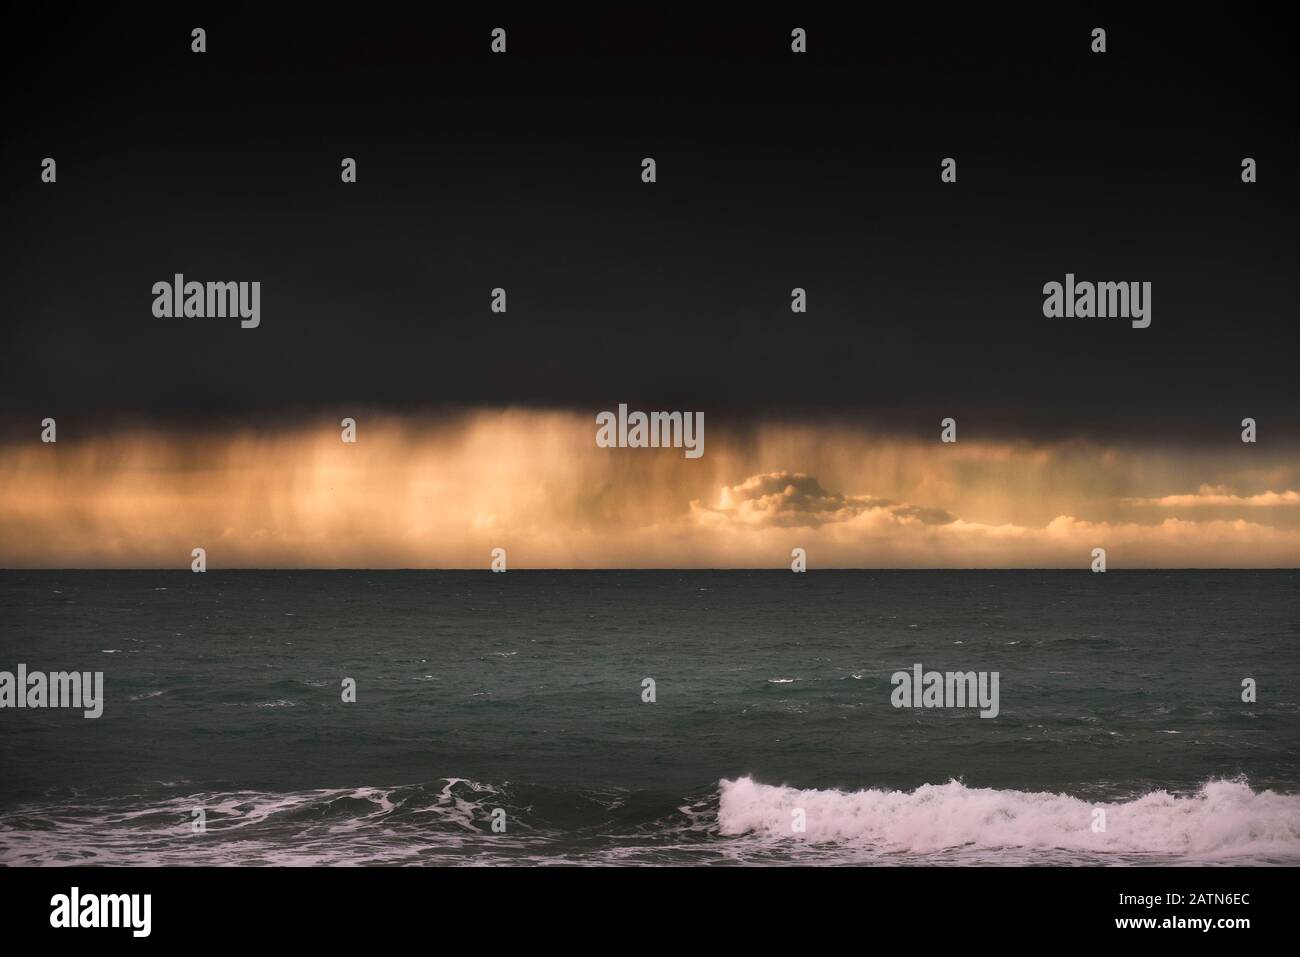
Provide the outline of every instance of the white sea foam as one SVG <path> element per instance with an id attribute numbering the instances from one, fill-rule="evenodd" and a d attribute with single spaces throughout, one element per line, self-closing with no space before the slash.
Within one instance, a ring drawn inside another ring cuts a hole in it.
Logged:
<path id="1" fill-rule="evenodd" d="M 107 801 L 22 807 L 0 816 L 0 865 L 79 864 L 292 864 L 296 865 L 552 863 L 624 865 L 642 863 L 713 864 L 951 864 L 1300 863 L 1300 796 L 1253 790 L 1243 781 L 1212 781 L 1190 796 L 1153 791 L 1135 799 L 1099 804 L 1060 794 L 966 787 L 956 782 L 904 791 L 803 790 L 759 784 L 748 778 L 722 781 L 719 790 L 691 797 L 672 814 L 632 821 L 627 814 L 636 797 L 620 790 L 525 796 L 473 780 L 450 778 L 428 784 L 277 792 L 198 792 L 151 798 L 137 794 Z M 562 824 L 573 798 L 615 816 Z M 496 808 L 508 808 L 509 832 L 492 834 L 489 823 Z M 200 807 L 206 812 L 207 834 L 191 833 L 192 813 Z M 805 809 L 806 832 L 792 833 L 792 809 Z M 1094 810 L 1106 809 L 1106 831 L 1093 833 Z"/>
<path id="2" fill-rule="evenodd" d="M 761 784 L 745 777 L 720 781 L 719 826 L 720 834 L 871 848 L 881 852 L 930 853 L 959 848 L 997 849 L 1002 848 L 1055 849 L 1101 855 L 1152 854 L 1209 860 L 1239 856 L 1275 860 L 1300 860 L 1300 796 L 1253 790 L 1244 780 L 1212 780 L 1190 795 L 1175 795 L 1159 789 L 1128 801 L 1091 802 L 1063 794 L 967 787 L 959 782 L 918 787 L 915 791 L 867 790 L 858 791 L 806 790 Z M 797 834 L 790 825 L 795 807 L 805 811 L 806 830 Z M 1105 809 L 1105 831 L 1093 831 L 1094 809 Z"/>
<path id="3" fill-rule="evenodd" d="M 419 863 L 431 858 L 440 863 L 463 863 L 486 847 L 506 853 L 521 843 L 508 835 L 494 835 L 485 845 L 490 809 L 500 803 L 498 789 L 463 778 L 446 779 L 439 790 L 420 786 L 339 788 L 286 792 L 208 792 L 143 801 L 136 797 L 101 804 L 28 806 L 0 817 L 0 865 L 108 864 L 113 865 L 334 865 Z M 208 828 L 202 838 L 191 834 L 192 811 L 202 808 Z"/>

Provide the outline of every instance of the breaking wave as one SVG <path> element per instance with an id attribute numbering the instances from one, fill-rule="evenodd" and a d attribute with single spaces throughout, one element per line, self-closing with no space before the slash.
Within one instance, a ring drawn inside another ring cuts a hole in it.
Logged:
<path id="1" fill-rule="evenodd" d="M 457 777 L 424 784 L 292 791 L 192 791 L 182 782 L 156 782 L 166 791 L 93 800 L 82 794 L 64 802 L 29 805 L 0 816 L 0 865 L 487 865 L 932 864 L 963 865 L 1186 863 L 1300 864 L 1300 796 L 1254 790 L 1243 780 L 1215 780 L 1186 795 L 1154 790 L 1131 799 L 1095 803 L 1063 794 L 968 787 L 957 781 L 910 790 L 805 790 L 764 784 L 742 776 L 685 798 L 631 789 L 577 790 L 485 784 Z M 198 809 L 203 810 L 204 832 L 193 829 Z M 491 827 L 500 811 L 506 830 Z M 805 829 L 793 827 L 800 810 Z"/>
<path id="2" fill-rule="evenodd" d="M 1277 862 L 1300 860 L 1300 796 L 1253 790 L 1244 780 L 1216 780 L 1205 783 L 1196 792 L 1181 796 L 1157 789 L 1130 800 L 1094 803 L 1064 794 L 968 787 L 957 781 L 909 790 L 805 790 L 761 784 L 745 777 L 720 782 L 719 834 L 870 849 L 887 854 L 924 855 L 947 851 L 1017 849 L 1075 852 L 1090 860 L 1139 854 L 1209 861 L 1238 857 Z M 803 810 L 804 830 L 794 830 L 795 809 Z"/>

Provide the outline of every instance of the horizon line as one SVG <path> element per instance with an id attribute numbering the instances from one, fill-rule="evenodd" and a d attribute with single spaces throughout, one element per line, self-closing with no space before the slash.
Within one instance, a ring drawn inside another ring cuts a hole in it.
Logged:
<path id="1" fill-rule="evenodd" d="M 107 567 L 84 566 L 34 566 L 30 567 L 0 567 L 0 572 L 167 572 L 197 574 L 212 572 L 486 572 L 492 574 L 515 572 L 780 572 L 795 574 L 854 571 L 885 572 L 1084 572 L 1095 574 L 1089 567 L 1051 566 L 1002 566 L 998 567 L 960 566 L 949 567 L 845 566 L 810 568 L 797 573 L 784 566 L 596 567 L 526 567 L 497 572 L 483 566 L 413 566 L 391 567 L 341 566 L 284 566 L 270 567 L 246 566 L 211 568 L 204 572 L 170 566 Z M 1230 572 L 1300 571 L 1300 566 L 1140 566 L 1111 568 L 1101 574 L 1117 571 L 1144 572 L 1221 571 Z"/>

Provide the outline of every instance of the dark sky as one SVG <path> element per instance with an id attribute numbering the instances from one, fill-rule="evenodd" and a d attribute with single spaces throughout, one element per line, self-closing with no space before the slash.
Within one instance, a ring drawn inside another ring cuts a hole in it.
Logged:
<path id="1" fill-rule="evenodd" d="M 1297 159 L 1293 38 L 1260 12 L 1230 6 L 1137 14 L 1115 10 L 949 13 L 932 5 L 819 13 L 799 3 L 780 16 L 670 14 L 590 19 L 450 11 L 438 4 L 277 13 L 267 4 L 225 6 L 222 15 L 138 5 L 23 15 L 4 35 L 1 401 L 6 432 L 39 416 L 235 419 L 352 403 L 401 411 L 464 404 L 704 409 L 729 415 L 858 415 L 903 432 L 954 414 L 988 431 L 1043 439 L 1078 433 L 1189 442 L 1236 432 L 1245 414 L 1267 423 L 1270 438 L 1300 440 L 1296 367 Z M 1049 320 L 1042 316 L 1042 284 L 1072 271 L 1081 279 L 1153 282 L 1153 325 L 1144 331 L 1119 320 Z M 261 280 L 263 323 L 153 318 L 151 285 L 177 272 L 197 280 Z M 508 28 L 509 54 L 488 53 L 490 28 Z M 809 314 L 788 311 L 792 286 L 808 288 Z M 791 27 L 808 29 L 810 53 L 789 53 Z M 358 159 L 359 183 L 339 183 L 341 157 Z M 941 157 L 958 159 L 958 184 L 939 183 Z M 1109 53 L 1088 52 L 1092 27 L 1107 28 Z M 1258 159 L 1259 183 L 1240 183 L 1241 157 Z M 208 53 L 189 52 L 191 27 L 208 29 Z M 488 311 L 494 286 L 508 289 L 509 313 Z M 658 183 L 640 182 L 641 157 L 657 158 Z M 58 184 L 41 184 L 39 162 L 57 158 Z"/>

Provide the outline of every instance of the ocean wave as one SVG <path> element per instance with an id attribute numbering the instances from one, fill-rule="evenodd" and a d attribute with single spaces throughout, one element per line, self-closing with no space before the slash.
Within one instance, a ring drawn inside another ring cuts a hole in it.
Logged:
<path id="1" fill-rule="evenodd" d="M 462 778 L 451 778 L 434 785 L 321 789 L 287 792 L 240 791 L 191 793 L 164 798 L 138 795 L 93 804 L 27 806 L 0 818 L 0 865 L 112 864 L 117 865 L 324 865 L 456 863 L 482 852 L 506 851 L 519 844 L 508 835 L 491 834 L 491 811 L 502 802 L 499 789 Z M 204 831 L 194 831 L 197 810 L 203 811 Z M 514 819 L 510 828 L 523 827 Z"/>
<path id="2" fill-rule="evenodd" d="M 1237 857 L 1277 860 L 1300 860 L 1300 796 L 1253 790 L 1244 780 L 1213 780 L 1187 796 L 1156 789 L 1129 801 L 1091 802 L 1063 794 L 968 787 L 957 781 L 910 790 L 806 790 L 762 784 L 747 777 L 720 782 L 718 821 L 720 834 L 786 841 L 854 846 L 885 852 L 923 854 L 956 849 L 1032 849 L 1072 851 L 1096 856 L 1146 854 L 1209 860 Z M 803 810 L 804 830 L 796 832 L 792 824 L 796 809 Z M 1104 830 L 1093 828 L 1104 819 Z"/>
<path id="3" fill-rule="evenodd" d="M 1130 799 L 1090 802 L 1064 794 L 968 787 L 957 781 L 909 790 L 805 790 L 759 783 L 748 777 L 723 781 L 687 797 L 618 788 L 575 790 L 536 785 L 496 785 L 455 777 L 420 784 L 285 791 L 197 791 L 184 781 L 161 785 L 165 790 L 96 800 L 80 793 L 60 802 L 26 806 L 0 815 L 0 865 L 350 865 L 927 864 L 964 865 L 1184 863 L 1251 864 L 1300 863 L 1300 796 L 1253 790 L 1244 780 L 1213 780 L 1189 795 L 1153 790 Z M 204 811 L 206 831 L 194 832 L 195 810 Z M 491 822 L 503 810 L 506 832 L 495 832 Z M 803 810 L 805 830 L 794 831 L 794 811 Z M 1092 830 L 1098 810 L 1105 812 L 1105 830 Z"/>

